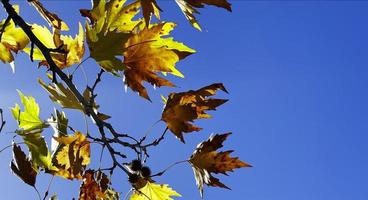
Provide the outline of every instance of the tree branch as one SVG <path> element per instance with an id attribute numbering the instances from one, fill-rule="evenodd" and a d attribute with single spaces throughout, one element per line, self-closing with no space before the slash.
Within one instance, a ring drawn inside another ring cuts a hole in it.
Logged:
<path id="1" fill-rule="evenodd" d="M 45 58 L 50 67 L 50 69 L 53 73 L 53 82 L 56 82 L 56 75 L 66 84 L 73 93 L 78 100 L 83 106 L 86 114 L 92 118 L 95 122 L 98 128 L 101 135 L 101 141 L 105 144 L 111 155 L 113 161 L 113 165 L 118 167 L 124 171 L 128 175 L 131 173 L 125 167 L 118 162 L 115 152 L 110 143 L 106 139 L 106 134 L 104 128 L 107 128 L 114 137 L 114 138 L 118 139 L 120 135 L 115 131 L 111 124 L 105 122 L 99 118 L 97 114 L 89 103 L 77 89 L 75 85 L 72 81 L 56 64 L 53 60 L 51 56 L 51 52 L 55 52 L 55 50 L 49 48 L 44 45 L 35 35 L 32 31 L 32 27 L 27 24 L 17 13 L 9 2 L 9 0 L 1 0 L 4 7 L 9 16 L 14 22 L 18 26 L 23 30 L 33 44 L 38 47 Z M 136 144 L 132 144 L 120 141 L 122 142 L 118 143 L 126 147 L 129 147 L 136 150 L 137 146 Z"/>

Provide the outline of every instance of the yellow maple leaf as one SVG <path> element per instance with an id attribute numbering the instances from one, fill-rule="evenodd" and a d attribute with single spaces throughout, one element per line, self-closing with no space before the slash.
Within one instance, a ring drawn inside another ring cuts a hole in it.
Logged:
<path id="1" fill-rule="evenodd" d="M 172 196 L 180 197 L 181 195 L 171 188 L 166 184 L 158 184 L 147 181 L 146 185 L 145 186 L 141 188 L 136 190 L 130 198 L 130 200 L 173 200 Z"/>
<path id="2" fill-rule="evenodd" d="M 149 100 L 148 94 L 143 84 L 143 80 L 155 86 L 174 86 L 171 82 L 157 75 L 156 72 L 169 73 L 180 77 L 184 77 L 181 72 L 176 69 L 175 66 L 178 61 L 195 52 L 196 51 L 179 42 L 174 41 L 172 37 L 167 37 L 177 24 L 170 22 L 165 22 L 143 29 L 129 38 L 125 45 L 124 60 L 123 62 L 126 67 L 124 71 L 125 78 L 125 82 L 133 91 L 137 91 L 141 96 Z"/>
<path id="3" fill-rule="evenodd" d="M 77 131 L 74 135 L 55 137 L 53 138 L 61 145 L 59 149 L 55 152 L 53 158 L 53 165 L 59 169 L 53 174 L 69 179 L 82 179 L 82 173 L 87 165 L 90 163 L 90 143 L 87 139 L 85 135 Z"/>
<path id="4" fill-rule="evenodd" d="M 36 24 L 32 25 L 32 31 L 35 35 L 45 46 L 51 49 L 55 49 L 61 46 L 65 53 L 51 52 L 51 55 L 56 65 L 61 69 L 63 69 L 77 63 L 80 63 L 85 51 L 84 46 L 84 32 L 83 27 L 79 22 L 79 32 L 75 38 L 65 35 L 59 35 L 58 30 L 54 29 L 54 33 L 51 33 L 49 29 L 43 26 L 36 25 Z M 33 60 L 41 60 L 40 65 L 48 65 L 48 64 L 42 53 L 38 48 L 34 48 L 32 56 Z M 28 47 L 23 50 L 30 55 L 31 53 L 31 48 Z"/>
<path id="5" fill-rule="evenodd" d="M 105 70 L 117 75 L 117 71 L 122 71 L 124 67 L 121 61 L 117 56 L 122 56 L 124 51 L 124 45 L 130 36 L 132 30 L 143 20 L 132 20 L 139 11 L 140 6 L 139 1 L 128 5 L 124 5 L 127 0 L 114 0 L 107 2 L 104 0 L 100 1 L 94 1 L 92 10 L 81 9 L 82 15 L 89 18 L 92 24 L 86 24 L 87 41 L 89 48 L 91 57 Z"/>
<path id="6" fill-rule="evenodd" d="M 4 31 L 2 34 L 0 42 L 0 60 L 4 63 L 10 63 L 14 73 L 14 62 L 13 64 L 14 58 L 12 52 L 16 53 L 20 50 L 24 49 L 27 45 L 29 42 L 29 40 L 27 36 L 23 31 L 21 28 L 17 28 L 12 20 L 9 21 L 4 28 L 5 23 L 5 19 L 0 22 L 0 30 L 4 29 Z M 14 7 L 17 9 L 18 11 L 18 7 Z"/>

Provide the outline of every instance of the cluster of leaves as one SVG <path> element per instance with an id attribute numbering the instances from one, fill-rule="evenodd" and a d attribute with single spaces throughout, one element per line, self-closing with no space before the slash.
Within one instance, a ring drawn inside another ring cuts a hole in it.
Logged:
<path id="1" fill-rule="evenodd" d="M 99 105 L 95 102 L 96 95 L 94 91 L 103 73 L 107 72 L 118 78 L 124 78 L 124 84 L 144 98 L 151 101 L 143 82 L 159 87 L 165 86 L 174 87 L 173 83 L 159 75 L 161 72 L 164 76 L 171 74 L 180 77 L 185 77 L 176 67 L 176 63 L 194 53 L 193 49 L 180 42 L 175 41 L 169 34 L 177 25 L 171 22 L 150 23 L 153 15 L 159 19 L 161 10 L 156 0 L 140 0 L 128 3 L 127 0 L 92 0 L 92 9 L 80 9 L 81 16 L 86 17 L 85 28 L 79 22 L 79 33 L 74 37 L 61 34 L 70 27 L 54 13 L 47 10 L 39 0 L 27 0 L 49 24 L 52 29 L 40 25 L 25 23 L 19 15 L 18 6 L 11 6 L 7 0 L 1 0 L 10 17 L 0 23 L 0 60 L 14 67 L 14 53 L 22 51 L 29 55 L 31 60 L 39 60 L 39 66 L 45 66 L 53 73 L 48 75 L 50 84 L 40 79 L 39 83 L 49 94 L 51 100 L 66 109 L 75 109 L 92 118 L 99 130 L 100 136 L 96 137 L 74 130 L 70 125 L 65 113 L 56 109 L 49 119 L 43 120 L 39 117 L 40 109 L 34 98 L 18 91 L 23 108 L 17 104 L 10 110 L 19 127 L 15 133 L 23 140 L 19 143 L 13 142 L 13 160 L 11 164 L 12 171 L 28 185 L 35 187 L 37 175 L 42 171 L 49 174 L 71 180 L 81 180 L 79 199 L 85 200 L 104 199 L 119 199 L 120 194 L 113 189 L 109 177 L 101 169 L 93 170 L 87 168 L 91 161 L 90 148 L 92 142 L 100 144 L 110 152 L 113 163 L 111 168 L 106 168 L 112 173 L 117 166 L 126 173 L 133 190 L 130 200 L 168 200 L 181 195 L 165 184 L 157 184 L 152 177 L 163 175 L 166 170 L 152 175 L 149 167 L 144 165 L 143 155 L 148 156 L 148 148 L 158 146 L 168 130 L 184 144 L 184 134 L 203 129 L 193 124 L 194 120 L 212 117 L 206 111 L 214 110 L 228 100 L 224 99 L 211 98 L 220 90 L 227 92 L 223 84 L 217 83 L 195 90 L 169 94 L 167 98 L 163 97 L 165 104 L 160 120 L 166 124 L 166 128 L 161 137 L 150 143 L 145 143 L 146 137 L 137 139 L 129 135 L 119 134 L 107 121 L 111 117 L 99 112 Z M 199 144 L 191 156 L 185 162 L 192 166 L 197 186 L 202 197 L 204 185 L 230 189 L 211 174 L 226 174 L 238 168 L 251 166 L 230 155 L 232 151 L 218 151 L 230 133 L 212 135 L 209 139 Z M 66 75 L 64 69 L 76 66 L 76 70 L 82 64 L 86 47 L 90 55 L 86 58 L 93 58 L 101 69 L 94 84 L 88 87 L 81 93 L 76 88 L 70 74 Z M 231 5 L 225 0 L 175 0 L 186 17 L 195 28 L 201 30 L 200 26 L 194 14 L 199 14 L 198 9 L 208 5 L 213 5 L 231 11 Z M 134 150 L 137 154 L 137 158 L 123 164 L 116 156 L 126 160 L 126 156 L 110 145 L 117 144 Z M 51 128 L 54 132 L 49 146 L 46 140 L 44 134 Z M 19 144 L 25 144 L 29 153 L 28 157 Z M 56 75 L 64 82 L 56 82 Z M 133 144 L 121 139 L 134 140 Z M 106 134 L 105 129 L 109 130 L 111 137 Z M 144 18 L 136 18 L 140 13 Z"/>

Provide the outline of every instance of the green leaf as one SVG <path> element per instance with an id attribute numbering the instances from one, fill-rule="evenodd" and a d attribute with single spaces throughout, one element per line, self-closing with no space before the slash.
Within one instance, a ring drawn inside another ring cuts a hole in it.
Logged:
<path id="1" fill-rule="evenodd" d="M 38 169 L 40 167 L 50 170 L 56 170 L 52 165 L 51 156 L 44 138 L 41 135 L 43 128 L 49 127 L 46 123 L 39 118 L 39 107 L 35 100 L 32 96 L 25 96 L 22 92 L 18 90 L 19 95 L 22 103 L 24 107 L 24 111 L 20 111 L 20 107 L 17 103 L 14 108 L 11 108 L 12 113 L 14 118 L 18 121 L 20 130 L 16 133 L 22 137 L 30 152 L 34 169 Z"/>
<path id="2" fill-rule="evenodd" d="M 142 20 L 132 20 L 139 11 L 140 3 L 138 2 L 123 6 L 127 0 L 112 0 L 108 2 L 102 0 L 98 2 L 94 1 L 92 10 L 81 10 L 82 15 L 88 17 L 92 23 L 92 25 L 86 24 L 86 29 L 87 41 L 89 48 L 91 57 L 105 70 L 115 75 L 118 75 L 117 71 L 123 71 L 124 66 L 118 56 L 122 56 L 124 52 L 124 45 L 130 36 L 134 28 L 142 22 Z"/>
<path id="3" fill-rule="evenodd" d="M 33 166 L 36 170 L 40 167 L 49 170 L 58 170 L 52 164 L 52 159 L 50 151 L 48 149 L 47 145 L 43 136 L 41 136 L 42 130 L 43 129 L 35 129 L 37 130 L 29 131 L 17 131 L 17 134 L 21 136 L 28 147 L 29 151 L 30 151 L 32 160 Z"/>
<path id="4" fill-rule="evenodd" d="M 24 107 L 24 111 L 21 111 L 20 107 L 17 103 L 14 108 L 10 108 L 13 115 L 14 119 L 18 121 L 19 128 L 23 129 L 25 131 L 30 131 L 32 130 L 45 128 L 47 126 L 39 117 L 39 107 L 35 100 L 32 96 L 24 96 L 24 94 L 19 90 L 17 90 L 19 94 L 22 103 Z"/>

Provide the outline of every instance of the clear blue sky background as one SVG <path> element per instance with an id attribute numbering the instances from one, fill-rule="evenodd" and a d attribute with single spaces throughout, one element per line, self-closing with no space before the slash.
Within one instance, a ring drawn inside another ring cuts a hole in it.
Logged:
<path id="1" fill-rule="evenodd" d="M 179 25 L 174 34 L 177 40 L 184 42 L 198 51 L 177 66 L 186 75 L 186 79 L 169 78 L 179 86 L 178 90 L 195 89 L 214 82 L 223 82 L 231 93 L 218 95 L 231 100 L 214 113 L 213 120 L 203 120 L 196 124 L 206 128 L 201 132 L 188 135 L 186 145 L 181 144 L 171 135 L 154 151 L 149 164 L 155 172 L 175 161 L 184 159 L 190 155 L 197 143 L 205 139 L 212 133 L 234 132 L 225 145 L 225 149 L 235 149 L 235 155 L 252 164 L 254 168 L 238 170 L 229 177 L 218 176 L 232 191 L 206 187 L 205 194 L 206 199 L 296 200 L 364 200 L 368 198 L 368 144 L 368 97 L 367 92 L 368 76 L 368 1 L 233 1 L 233 13 L 211 8 L 202 11 L 200 20 L 206 31 L 200 33 L 190 27 L 172 1 L 160 1 L 164 11 L 162 19 L 174 19 Z M 130 91 L 124 93 L 122 81 L 105 75 L 98 100 L 104 112 L 114 116 L 110 121 L 117 129 L 135 135 L 142 135 L 160 116 L 162 105 L 159 95 L 174 91 L 170 89 L 149 90 L 154 103 L 149 103 Z M 12 74 L 8 65 L 0 65 L 0 106 L 5 109 L 19 102 L 15 88 L 21 88 L 25 94 L 36 96 L 42 110 L 42 117 L 47 119 L 54 106 L 36 82 L 37 77 L 44 77 L 44 69 L 37 70 L 24 54 L 19 54 L 17 62 L 16 74 Z M 1 199 L 37 199 L 34 191 L 11 174 L 8 166 L 11 159 L 10 150 L 0 154 Z M 168 183 L 183 195 L 183 199 L 200 199 L 190 166 L 180 165 L 169 171 L 165 177 L 157 178 L 157 182 Z M 74 19 L 84 20 L 79 16 L 78 8 L 90 8 L 89 1 L 47 1 L 46 5 L 69 23 L 75 35 L 77 24 Z M 57 192 L 62 200 L 77 197 L 79 184 L 57 178 L 53 183 L 52 192 Z M 129 189 L 125 176 L 118 172 L 113 179 L 116 189 L 125 194 Z M 85 132 L 83 116 L 74 111 L 67 111 L 73 126 Z M 22 3 L 22 15 L 31 22 L 42 22 L 34 10 Z M 98 68 L 92 60 L 83 65 L 91 82 Z M 41 191 L 45 190 L 50 176 L 45 175 L 38 178 L 38 186 Z M 0 146 L 6 146 L 11 142 L 12 134 L 1 133 Z M 17 127 L 6 110 L 7 125 L 5 131 L 12 131 Z M 151 135 L 159 135 L 163 128 L 162 124 L 155 127 Z M 81 89 L 86 85 L 82 77 L 78 82 Z M 99 149 L 95 147 L 93 152 L 96 163 Z M 44 133 L 48 139 L 52 133 L 48 131 Z M 109 164 L 107 158 L 103 164 Z M 76 75 L 82 76 L 81 70 Z"/>

